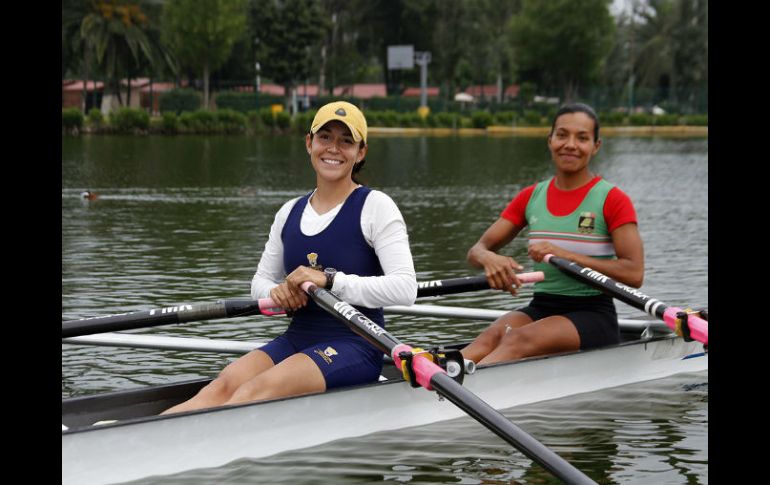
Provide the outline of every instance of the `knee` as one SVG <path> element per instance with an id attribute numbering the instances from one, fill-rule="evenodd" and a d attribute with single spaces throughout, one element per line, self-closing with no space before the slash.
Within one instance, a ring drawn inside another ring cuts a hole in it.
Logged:
<path id="1" fill-rule="evenodd" d="M 260 375 L 243 384 L 232 392 L 228 400 L 227 404 L 234 404 L 260 400 L 271 398 L 276 394 L 275 390 L 278 386 L 278 382 L 273 382 L 269 375 Z"/>
<path id="2" fill-rule="evenodd" d="M 509 328 L 503 335 L 503 336 L 499 345 L 514 352 L 520 356 L 524 356 L 529 355 L 530 351 L 534 345 L 534 341 L 531 337 L 528 332 L 521 329 Z"/>
<path id="3" fill-rule="evenodd" d="M 220 375 L 220 376 L 213 380 L 200 391 L 199 394 L 221 401 L 229 399 L 235 390 L 234 386 L 230 384 L 228 379 Z"/>

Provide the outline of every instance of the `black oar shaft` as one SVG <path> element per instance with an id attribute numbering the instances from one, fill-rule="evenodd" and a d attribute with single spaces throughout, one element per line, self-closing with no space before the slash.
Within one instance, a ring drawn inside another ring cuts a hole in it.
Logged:
<path id="1" fill-rule="evenodd" d="M 697 315 L 687 315 L 691 313 L 676 307 L 670 306 L 659 300 L 649 296 L 636 289 L 616 281 L 608 276 L 591 268 L 583 266 L 569 260 L 551 255 L 546 255 L 544 260 L 554 266 L 567 275 L 601 291 L 608 295 L 626 303 L 662 320 L 676 333 L 688 340 L 692 338 L 708 345 L 708 323 Z M 681 322 L 688 321 L 686 325 Z M 680 317 L 681 313 L 685 317 Z"/>
<path id="2" fill-rule="evenodd" d="M 418 288 L 417 297 L 426 297 L 489 289 L 490 287 L 486 275 L 480 275 L 478 276 L 451 278 L 447 279 L 418 282 Z M 520 273 L 517 275 L 521 283 L 534 283 L 541 280 L 545 277 L 542 272 L 531 272 L 527 273 Z"/>
<path id="3" fill-rule="evenodd" d="M 489 284 L 485 275 L 479 276 L 455 278 L 449 279 L 418 282 L 418 288 L 417 297 L 424 297 L 453 294 L 458 293 L 489 289 Z"/>
<path id="4" fill-rule="evenodd" d="M 186 305 L 181 305 L 150 310 L 67 321 L 62 323 L 62 338 L 91 334 L 157 326 L 187 322 L 247 315 L 259 313 L 259 302 L 254 300 L 240 299 L 223 300 L 212 304 Z"/>
<path id="5" fill-rule="evenodd" d="M 455 381 L 444 372 L 436 372 L 430 379 L 431 385 L 451 402 L 458 406 L 472 417 L 545 468 L 567 484 L 594 484 L 592 480 L 562 458 L 547 448 L 511 422 L 488 404 Z M 383 352 L 391 356 L 395 347 L 403 345 L 400 341 L 353 307 L 328 291 L 309 284 L 305 288 L 316 303 Z M 420 356 L 415 358 L 425 358 Z"/>
<path id="6" fill-rule="evenodd" d="M 439 393 L 479 422 L 534 461 L 541 465 L 555 476 L 566 483 L 573 484 L 594 484 L 596 483 L 568 462 L 510 421 L 484 401 L 444 373 L 437 373 L 431 379 L 431 384 Z"/>

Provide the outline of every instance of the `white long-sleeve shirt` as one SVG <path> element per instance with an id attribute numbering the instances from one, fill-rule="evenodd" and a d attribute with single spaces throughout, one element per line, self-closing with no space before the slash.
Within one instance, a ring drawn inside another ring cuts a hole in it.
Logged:
<path id="1" fill-rule="evenodd" d="M 405 221 L 394 201 L 383 192 L 371 190 L 363 205 L 361 215 L 361 227 L 365 240 L 373 248 L 383 270 L 384 276 L 361 276 L 339 272 L 335 276 L 332 291 L 345 301 L 352 304 L 372 308 L 394 305 L 412 305 L 416 299 L 417 291 L 416 275 L 410 249 Z M 285 280 L 286 274 L 283 265 L 283 245 L 281 233 L 292 208 L 300 196 L 285 203 L 277 213 L 271 228 L 269 237 L 251 284 L 251 297 L 256 299 L 269 297 L 270 290 Z M 320 233 L 331 223 L 342 207 L 344 202 L 324 214 L 317 214 L 310 203 L 306 204 L 300 222 L 300 230 L 309 237 Z"/>

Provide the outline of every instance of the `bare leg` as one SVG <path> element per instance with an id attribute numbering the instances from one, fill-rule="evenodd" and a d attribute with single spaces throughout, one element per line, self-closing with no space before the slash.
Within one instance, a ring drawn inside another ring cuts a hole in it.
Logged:
<path id="1" fill-rule="evenodd" d="M 241 385 L 233 394 L 226 404 L 233 404 L 310 393 L 322 392 L 326 390 L 326 383 L 323 375 L 315 362 L 305 354 L 297 353 L 288 358 L 266 371 L 258 375 Z"/>
<path id="2" fill-rule="evenodd" d="M 478 363 L 482 365 L 503 361 L 519 359 L 527 357 L 580 349 L 580 338 L 576 328 L 568 318 L 561 316 L 551 316 L 512 330 L 503 335 L 497 347 Z"/>
<path id="3" fill-rule="evenodd" d="M 240 386 L 262 372 L 274 367 L 272 359 L 264 352 L 258 349 L 252 351 L 226 366 L 216 379 L 200 390 L 194 397 L 163 412 L 160 414 L 167 414 L 206 408 L 222 405 L 226 403 Z"/>
<path id="4" fill-rule="evenodd" d="M 466 359 L 472 360 L 477 363 L 484 358 L 497 347 L 505 334 L 513 329 L 518 328 L 531 323 L 532 321 L 528 315 L 518 311 L 512 311 L 498 318 L 472 342 L 461 350 L 462 355 Z"/>

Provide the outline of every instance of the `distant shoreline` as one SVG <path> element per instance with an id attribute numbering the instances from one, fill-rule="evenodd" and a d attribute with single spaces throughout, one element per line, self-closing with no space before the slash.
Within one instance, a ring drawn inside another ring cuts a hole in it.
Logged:
<path id="1" fill-rule="evenodd" d="M 475 128 L 415 128 L 381 127 L 371 126 L 367 129 L 370 135 L 379 136 L 450 136 L 457 135 L 461 136 L 484 135 L 523 136 L 547 136 L 551 127 L 524 127 L 490 126 L 485 129 Z M 708 126 L 612 126 L 601 128 L 601 136 L 650 136 L 654 135 L 675 136 L 708 136 Z"/>

